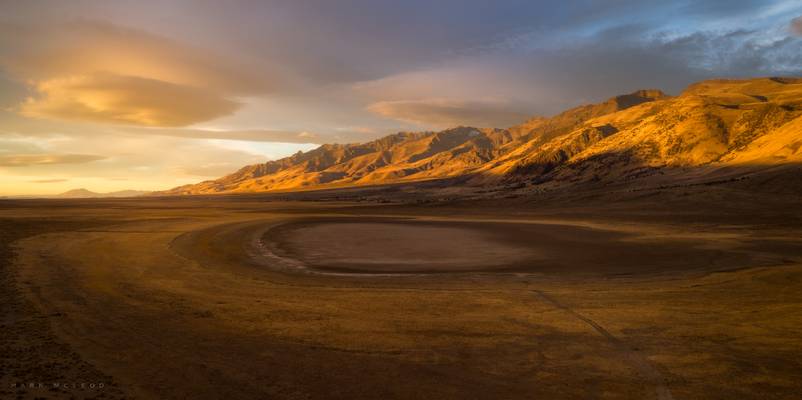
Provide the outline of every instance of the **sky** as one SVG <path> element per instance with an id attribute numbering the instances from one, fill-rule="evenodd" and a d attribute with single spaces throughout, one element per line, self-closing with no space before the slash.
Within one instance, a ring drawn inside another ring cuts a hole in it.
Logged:
<path id="1" fill-rule="evenodd" d="M 676 95 L 692 82 L 715 77 L 732 78 L 802 74 L 802 2 L 795 0 L 658 1 L 640 0 L 575 1 L 499 0 L 387 0 L 209 1 L 201 0 L 31 1 L 0 0 L 0 195 L 55 194 L 79 187 L 100 192 L 123 190 L 160 190 L 219 177 L 246 165 L 276 159 L 326 143 L 362 142 L 400 131 L 431 131 L 455 126 L 508 127 L 538 115 L 548 116 L 567 108 L 644 88 L 657 88 Z"/>

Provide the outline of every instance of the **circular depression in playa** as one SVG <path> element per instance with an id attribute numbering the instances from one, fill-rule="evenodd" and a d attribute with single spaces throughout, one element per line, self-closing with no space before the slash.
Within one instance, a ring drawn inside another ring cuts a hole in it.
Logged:
<path id="1" fill-rule="evenodd" d="M 472 272 L 518 272 L 616 275 L 688 270 L 714 269 L 719 265 L 739 265 L 750 261 L 741 253 L 708 248 L 698 241 L 678 240 L 648 240 L 634 234 L 569 225 L 504 222 L 461 222 L 389 219 L 350 219 L 320 218 L 288 222 L 268 230 L 262 237 L 263 246 L 273 255 L 298 262 L 308 269 L 319 272 L 371 274 L 426 274 Z"/>

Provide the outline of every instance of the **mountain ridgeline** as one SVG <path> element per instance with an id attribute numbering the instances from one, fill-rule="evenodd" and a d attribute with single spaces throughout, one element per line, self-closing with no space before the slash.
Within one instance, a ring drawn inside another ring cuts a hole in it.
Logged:
<path id="1" fill-rule="evenodd" d="M 668 96 L 658 90 L 642 90 L 608 99 L 604 102 L 576 107 L 549 118 L 537 117 L 508 129 L 459 127 L 438 132 L 411 133 L 403 132 L 362 144 L 328 144 L 278 160 L 247 166 L 232 174 L 219 179 L 179 187 L 160 193 L 171 195 L 283 191 L 422 181 L 459 177 L 460 184 L 469 187 L 485 187 L 489 185 L 550 187 L 582 184 L 639 183 L 663 184 L 671 181 L 722 177 L 736 170 L 743 173 L 802 162 L 802 78 L 760 78 L 745 80 L 709 80 L 692 85 L 678 96 Z"/>

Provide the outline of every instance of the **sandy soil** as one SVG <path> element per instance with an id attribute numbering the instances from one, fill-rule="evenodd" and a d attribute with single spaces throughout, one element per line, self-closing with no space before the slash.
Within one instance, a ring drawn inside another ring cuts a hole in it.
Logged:
<path id="1" fill-rule="evenodd" d="M 128 200 L 1 202 L 4 232 L 32 221 L 70 218 L 76 225 L 44 228 L 12 239 L 16 253 L 3 294 L 31 305 L 29 310 L 13 304 L 10 313 L 24 312 L 42 323 L 50 338 L 75 354 L 75 364 L 61 364 L 65 375 L 81 369 L 99 371 L 115 385 L 96 393 L 72 389 L 62 394 L 35 389 L 5 390 L 6 397 L 126 396 L 135 398 L 434 399 L 560 398 L 661 399 L 792 399 L 802 390 L 802 340 L 797 332 L 802 320 L 802 229 L 786 217 L 736 220 L 710 210 L 704 219 L 696 208 L 669 216 L 638 205 L 629 215 L 617 209 L 547 207 L 440 205 L 423 207 L 321 202 L 284 202 L 244 197 Z M 29 361 L 18 354 L 6 359 L 3 384 L 19 380 L 51 381 L 47 361 Z M 8 322 L 16 334 L 15 345 L 29 349 L 39 347 L 41 331 Z M 453 256 L 474 263 L 467 272 L 446 261 Z M 429 266 L 410 271 L 407 256 Z M 393 237 L 409 242 L 401 250 L 391 243 Z M 15 368 L 29 362 L 39 369 Z M 70 374 L 74 380 L 97 379 Z M 321 249 L 330 240 L 338 245 Z"/>
<path id="2" fill-rule="evenodd" d="M 31 282 L 19 279 L 17 272 L 10 265 L 14 255 L 12 244 L 17 240 L 43 233 L 61 230 L 67 231 L 87 227 L 93 224 L 66 219 L 0 218 L 0 289 L 0 372 L 0 398 L 100 398 L 111 399 L 124 398 L 123 393 L 112 378 L 85 361 L 63 340 L 56 336 L 51 328 L 50 321 L 64 317 L 62 313 L 38 309 L 23 294 L 24 289 L 19 286 L 30 286 Z"/>

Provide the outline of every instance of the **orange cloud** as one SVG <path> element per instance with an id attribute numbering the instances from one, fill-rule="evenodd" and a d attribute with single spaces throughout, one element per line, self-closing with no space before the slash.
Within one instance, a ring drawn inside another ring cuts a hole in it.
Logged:
<path id="1" fill-rule="evenodd" d="M 229 100 L 209 90 L 152 79 L 103 73 L 45 80 L 34 85 L 39 96 L 28 98 L 18 109 L 23 116 L 49 118 L 167 127 L 184 126 L 230 114 L 238 108 L 239 104 Z"/>
<path id="2" fill-rule="evenodd" d="M 798 36 L 802 36 L 802 16 L 800 16 L 793 19 L 790 24 L 790 29 L 792 33 Z"/>
<path id="3" fill-rule="evenodd" d="M 258 142 L 299 143 L 297 144 L 311 143 L 322 144 L 330 142 L 333 138 L 332 136 L 322 135 L 310 132 L 267 130 L 211 130 L 184 128 L 129 128 L 124 131 L 140 134 L 148 134 L 177 137 L 203 139 L 213 139 L 234 140 Z"/>
<path id="4" fill-rule="evenodd" d="M 80 20 L 62 24 L 25 24 L 0 22 L 0 67 L 14 80 L 27 83 L 34 94 L 16 108 L 23 116 L 146 126 L 173 127 L 190 125 L 233 113 L 240 105 L 230 98 L 265 93 L 270 85 L 265 78 L 265 71 L 232 62 L 229 58 L 143 31 L 95 21 Z"/>
<path id="5" fill-rule="evenodd" d="M 13 154 L 11 155 L 0 155 L 0 166 L 7 167 L 21 167 L 35 165 L 70 164 L 76 164 L 85 163 L 105 159 L 106 157 L 94 155 L 80 154 Z"/>
<path id="6" fill-rule="evenodd" d="M 215 178 L 232 173 L 242 167 L 241 163 L 218 162 L 216 163 L 209 163 L 193 166 L 186 166 L 177 168 L 175 172 L 187 175 Z"/>
<path id="7" fill-rule="evenodd" d="M 19 24 L 0 22 L 0 63 L 13 75 L 26 80 L 40 81 L 62 77 L 90 74 L 104 71 L 126 76 L 137 76 L 184 85 L 201 87 L 229 94 L 253 94 L 267 91 L 269 84 L 259 71 L 233 63 L 223 56 L 140 30 L 96 21 L 80 20 L 68 23 L 54 24 Z"/>
<path id="8" fill-rule="evenodd" d="M 49 183 L 59 183 L 66 182 L 69 180 L 67 179 L 40 179 L 38 180 L 33 180 L 28 182 L 33 183 L 40 183 L 44 184 Z"/>
<path id="9" fill-rule="evenodd" d="M 481 127 L 500 127 L 509 126 L 523 121 L 527 118 L 526 114 L 512 110 L 509 102 L 493 100 L 474 100 L 438 99 L 431 99 L 392 101 L 382 101 L 369 105 L 368 110 L 382 116 L 403 121 L 421 124 L 448 127 L 462 125 L 467 125 Z"/>

